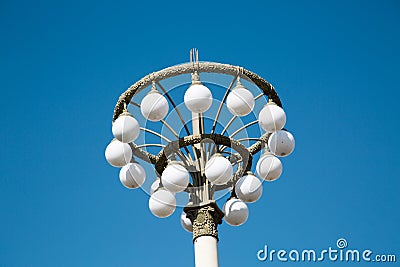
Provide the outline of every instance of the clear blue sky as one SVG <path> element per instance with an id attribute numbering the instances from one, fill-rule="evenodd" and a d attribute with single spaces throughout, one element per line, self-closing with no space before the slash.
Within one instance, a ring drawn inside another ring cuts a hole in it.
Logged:
<path id="1" fill-rule="evenodd" d="M 259 74 L 276 86 L 288 115 L 288 127 L 296 137 L 296 151 L 284 161 L 284 173 L 279 180 L 264 187 L 264 196 L 256 203 L 250 205 L 250 218 L 244 226 L 234 228 L 224 224 L 220 226 L 220 260 L 222 266 L 273 266 L 296 265 L 292 263 L 258 262 L 255 253 L 266 244 L 273 248 L 320 249 L 335 245 L 337 238 L 346 237 L 350 247 L 400 255 L 399 170 L 399 136 L 400 6 L 398 1 L 378 1 L 158 1 L 1 1 L 0 6 L 0 98 L 2 151 L 0 155 L 0 266 L 193 266 L 193 252 L 190 235 L 182 230 L 179 221 L 180 210 L 166 220 L 156 219 L 148 210 L 145 192 L 125 190 L 119 183 L 118 170 L 108 165 L 104 158 L 104 150 L 111 137 L 111 117 L 117 98 L 128 86 L 148 73 L 188 60 L 188 50 L 193 47 L 199 48 L 201 59 L 240 65 Z M 326 266 L 344 266 L 340 263 L 325 262 L 313 265 Z"/>

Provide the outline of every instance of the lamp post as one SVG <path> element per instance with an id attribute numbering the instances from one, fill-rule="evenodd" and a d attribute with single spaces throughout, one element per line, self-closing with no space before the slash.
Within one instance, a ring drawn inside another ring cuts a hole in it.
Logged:
<path id="1" fill-rule="evenodd" d="M 145 170 L 137 161 L 138 159 L 154 165 L 156 177 L 150 190 L 149 208 L 154 215 L 161 218 L 168 217 L 174 212 L 177 205 L 176 194 L 188 194 L 189 200 L 185 205 L 181 217 L 181 223 L 185 230 L 193 233 L 193 238 L 196 267 L 218 267 L 218 225 L 224 221 L 233 226 L 242 225 L 248 218 L 248 203 L 256 202 L 260 197 L 263 189 L 261 181 L 273 181 L 279 178 L 282 172 L 282 165 L 279 157 L 285 157 L 293 151 L 295 143 L 292 135 L 285 129 L 286 115 L 282 108 L 281 102 L 273 86 L 256 74 L 241 67 L 211 62 L 198 62 L 198 50 L 193 48 L 190 52 L 190 62 L 161 70 L 147 75 L 128 88 L 119 98 L 114 111 L 112 130 L 114 138 L 106 148 L 105 155 L 108 162 L 115 167 L 122 167 L 120 171 L 120 180 L 125 187 L 133 189 L 143 186 L 146 178 Z M 231 78 L 228 86 L 219 86 L 217 90 L 223 89 L 218 102 L 209 87 L 217 84 L 202 82 L 201 75 L 209 73 Z M 163 85 L 164 81 L 178 77 L 185 80 L 189 74 L 191 78 L 183 97 L 184 107 L 176 104 L 182 102 L 182 94 L 173 93 L 170 89 L 181 92 L 182 85 Z M 221 191 L 231 193 L 222 209 L 217 205 L 216 193 Z M 160 130 L 150 128 L 159 122 L 175 139 L 167 138 Z M 143 134 L 154 136 L 158 142 L 141 140 L 142 144 L 136 140 Z M 139 117 L 151 122 L 140 128 Z M 264 151 L 255 165 L 253 159 L 260 151 Z M 238 138 L 245 130 L 247 135 L 243 138 Z M 238 121 L 243 123 L 232 130 Z M 258 114 L 254 114 L 256 107 L 260 107 Z M 169 121 L 167 114 L 175 114 Z M 152 153 L 151 149 L 158 149 L 157 153 Z M 141 91 L 148 92 L 144 97 Z M 189 120 L 184 116 L 190 114 Z M 254 169 L 258 176 L 253 173 Z"/>

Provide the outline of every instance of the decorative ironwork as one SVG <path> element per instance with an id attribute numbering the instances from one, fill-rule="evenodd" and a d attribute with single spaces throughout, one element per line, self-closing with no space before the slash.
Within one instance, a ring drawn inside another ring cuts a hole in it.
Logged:
<path id="1" fill-rule="evenodd" d="M 211 202 L 201 207 L 196 206 L 194 207 L 188 206 L 184 208 L 187 217 L 191 220 L 193 227 L 193 243 L 199 236 L 212 236 L 218 239 L 218 233 L 217 226 L 222 223 L 222 219 L 224 215 L 215 202 Z"/>

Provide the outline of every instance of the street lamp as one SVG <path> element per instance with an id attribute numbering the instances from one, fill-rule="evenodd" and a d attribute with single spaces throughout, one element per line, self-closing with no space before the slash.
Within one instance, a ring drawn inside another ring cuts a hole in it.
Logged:
<path id="1" fill-rule="evenodd" d="M 114 110 L 112 132 L 115 137 L 107 147 L 105 153 L 106 159 L 112 166 L 121 167 L 120 180 L 124 186 L 131 189 L 141 187 L 147 178 L 144 169 L 136 160 L 142 160 L 155 166 L 155 178 L 150 189 L 149 210 L 159 218 L 169 217 L 175 210 L 177 205 L 176 194 L 187 194 L 189 198 L 180 217 L 182 227 L 193 234 L 196 267 L 218 267 L 218 254 L 217 250 L 218 234 L 217 227 L 224 219 L 229 225 L 236 226 L 243 224 L 247 220 L 249 211 L 246 203 L 256 202 L 261 196 L 263 188 L 260 180 L 273 181 L 279 178 L 282 172 L 282 164 L 279 158 L 287 156 L 293 151 L 295 143 L 293 135 L 285 129 L 286 115 L 281 106 L 281 102 L 273 86 L 256 74 L 243 68 L 226 64 L 207 62 L 198 62 L 198 50 L 193 48 L 190 52 L 190 62 L 161 70 L 147 75 L 128 88 L 120 97 Z M 207 83 L 199 77 L 204 74 L 213 74 L 231 78 L 229 86 Z M 219 192 L 230 192 L 229 197 L 221 210 L 217 204 L 215 195 Z M 170 79 L 181 76 L 184 81 L 191 74 L 190 82 L 169 85 L 161 84 Z M 142 133 L 154 136 L 159 142 L 147 142 L 142 137 L 142 144 L 136 141 Z M 166 128 L 174 139 L 167 138 L 165 134 L 158 129 L 150 129 L 157 123 Z M 172 88 L 181 93 L 184 84 L 188 85 L 184 95 L 172 92 Z M 263 150 L 256 164 L 253 164 L 253 158 Z M 140 126 L 139 119 L 145 119 L 146 127 Z M 244 130 L 247 135 L 243 138 L 238 137 Z M 239 121 L 243 123 L 234 129 L 234 124 Z M 176 105 L 183 100 L 184 106 Z M 168 119 L 172 112 L 176 115 Z M 190 119 L 184 118 L 189 113 Z M 140 92 L 148 92 L 144 96 Z M 157 153 L 151 152 L 158 148 Z M 259 106 L 259 112 L 254 111 Z M 210 90 L 213 85 L 216 89 Z M 219 102 L 215 100 L 220 96 Z M 259 178 L 251 170 L 256 172 Z"/>

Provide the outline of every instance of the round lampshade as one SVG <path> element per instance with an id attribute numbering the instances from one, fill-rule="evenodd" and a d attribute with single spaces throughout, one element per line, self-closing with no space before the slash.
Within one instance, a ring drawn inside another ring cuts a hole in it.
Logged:
<path id="1" fill-rule="evenodd" d="M 246 222 L 246 221 L 248 217 L 248 208 L 246 204 L 242 201 L 240 199 L 232 198 L 226 202 L 223 208 L 223 211 L 225 215 L 224 218 L 226 222 L 230 225 L 234 226 L 238 226 Z"/>
<path id="2" fill-rule="evenodd" d="M 134 118 L 130 115 L 126 114 L 126 115 L 123 114 L 117 118 L 114 122 L 112 126 L 112 132 L 115 138 L 120 141 L 124 143 L 128 143 L 133 141 L 136 140 L 139 135 L 140 129 L 139 124 L 135 118 Z"/>
<path id="3" fill-rule="evenodd" d="M 151 121 L 159 121 L 164 118 L 167 114 L 169 109 L 168 103 L 165 97 L 163 96 L 158 92 L 151 92 L 145 96 L 142 100 L 140 106 L 141 112 L 145 118 Z"/>
<path id="4" fill-rule="evenodd" d="M 144 168 L 138 163 L 128 163 L 128 164 L 122 167 L 119 175 L 121 183 L 126 187 L 130 189 L 134 189 L 139 187 L 145 182 L 146 174 Z"/>
<path id="5" fill-rule="evenodd" d="M 295 142 L 294 138 L 292 134 L 284 130 L 283 130 L 272 133 L 268 140 L 268 146 L 271 152 L 275 155 L 280 157 L 284 157 L 287 156 L 293 152 L 295 146 Z"/>
<path id="6" fill-rule="evenodd" d="M 150 195 L 152 195 L 160 186 L 160 179 L 158 178 L 151 184 L 150 189 Z"/>
<path id="7" fill-rule="evenodd" d="M 245 202 L 254 202 L 258 200 L 261 196 L 262 195 L 263 189 L 262 185 L 260 181 L 256 176 L 252 174 L 248 174 L 240 178 L 237 182 L 235 186 L 235 192 L 238 198 Z"/>
<path id="8" fill-rule="evenodd" d="M 109 164 L 115 167 L 121 167 L 125 165 L 131 161 L 132 157 L 132 152 L 131 148 L 128 143 L 123 143 L 115 139 L 106 147 L 105 154 L 106 159 L 109 163 Z"/>
<path id="9" fill-rule="evenodd" d="M 209 109 L 212 103 L 212 93 L 207 87 L 200 83 L 194 83 L 189 87 L 185 93 L 184 98 L 184 102 L 187 108 L 191 111 L 195 113 L 200 113 L 204 112 Z"/>
<path id="10" fill-rule="evenodd" d="M 189 182 L 189 173 L 184 166 L 177 162 L 171 162 L 165 169 L 162 174 L 161 179 L 163 186 L 168 190 L 172 192 L 180 192 L 184 190 L 187 186 Z"/>
<path id="11" fill-rule="evenodd" d="M 160 218 L 164 218 L 169 216 L 175 211 L 176 201 L 174 194 L 166 190 L 162 189 L 160 189 L 152 194 L 149 200 L 149 208 L 153 215 Z"/>
<path id="12" fill-rule="evenodd" d="M 268 132 L 272 132 L 280 130 L 283 128 L 286 122 L 286 115 L 283 109 L 275 104 L 272 103 L 266 104 L 259 114 L 258 119 L 260 125 L 264 130 Z"/>
<path id="13" fill-rule="evenodd" d="M 279 178 L 282 172 L 282 164 L 280 160 L 276 157 L 273 155 L 269 153 L 264 153 L 259 159 L 256 166 L 256 170 L 259 177 L 267 181 L 273 181 Z"/>
<path id="14" fill-rule="evenodd" d="M 184 212 L 182 212 L 180 219 L 181 224 L 184 230 L 186 230 L 188 232 L 193 232 L 193 227 L 192 223 L 190 219 L 186 217 L 186 213 Z"/>
<path id="15" fill-rule="evenodd" d="M 206 164 L 205 169 L 205 175 L 209 181 L 213 183 L 213 184 L 220 185 L 225 184 L 231 179 L 233 172 L 233 168 L 229 160 L 219 154 L 215 154 Z"/>
<path id="16" fill-rule="evenodd" d="M 243 116 L 247 115 L 253 110 L 255 102 L 254 97 L 250 91 L 245 88 L 241 85 L 242 86 L 238 86 L 229 93 L 226 102 L 229 111 L 234 115 L 239 116 Z"/>

